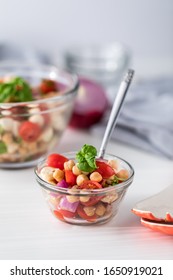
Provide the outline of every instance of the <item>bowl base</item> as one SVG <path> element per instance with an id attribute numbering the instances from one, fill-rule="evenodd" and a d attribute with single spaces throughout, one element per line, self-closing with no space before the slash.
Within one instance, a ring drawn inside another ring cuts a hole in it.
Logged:
<path id="1" fill-rule="evenodd" d="M 0 163 L 0 169 L 10 169 L 12 170 L 17 169 L 21 169 L 30 168 L 36 166 L 41 159 L 42 161 L 42 158 L 38 158 L 30 161 L 20 162 L 15 162 L 11 163 L 13 162 L 5 163 Z"/>
<path id="2" fill-rule="evenodd" d="M 54 215 L 56 219 L 60 220 L 59 221 L 74 225 L 81 226 L 85 226 L 100 225 L 106 224 L 108 222 L 117 215 L 117 213 L 115 214 L 111 213 L 108 217 L 100 219 L 101 220 L 97 219 L 97 220 L 92 222 L 90 221 L 91 222 L 81 219 L 82 220 L 77 219 L 64 217 L 64 219 L 59 219 Z"/>

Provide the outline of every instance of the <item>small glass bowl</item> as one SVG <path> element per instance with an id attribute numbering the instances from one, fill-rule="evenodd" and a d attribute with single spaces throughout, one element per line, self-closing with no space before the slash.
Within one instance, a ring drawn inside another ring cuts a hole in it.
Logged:
<path id="1" fill-rule="evenodd" d="M 129 178 L 125 181 L 118 184 L 106 188 L 98 189 L 84 189 L 86 190 L 79 189 L 61 188 L 47 182 L 42 179 L 39 174 L 42 168 L 46 165 L 44 160 L 39 163 L 35 169 L 36 180 L 40 186 L 42 190 L 44 196 L 49 208 L 54 216 L 58 219 L 64 222 L 77 225 L 85 225 L 100 224 L 108 222 L 112 218 L 117 215 L 120 204 L 125 195 L 128 188 L 131 184 L 133 180 L 134 174 L 134 170 L 132 166 L 125 160 L 113 155 L 107 154 L 104 157 L 104 159 L 109 160 L 117 160 L 121 169 L 126 169 L 129 173 Z M 66 158 L 75 160 L 76 152 L 72 152 L 63 154 Z M 71 211 L 65 210 L 67 209 L 64 205 L 68 202 L 68 209 L 71 208 Z"/>
<path id="2" fill-rule="evenodd" d="M 11 169 L 28 167 L 36 165 L 38 158 L 39 158 L 48 153 L 56 147 L 61 137 L 67 126 L 73 110 L 75 98 L 77 93 L 78 85 L 78 79 L 76 75 L 73 75 L 65 71 L 60 70 L 53 66 L 48 66 L 37 64 L 32 65 L 8 63 L 0 66 L 0 78 L 6 77 L 20 77 L 24 79 L 34 88 L 40 84 L 43 79 L 50 79 L 56 82 L 59 90 L 58 94 L 54 93 L 49 97 L 36 100 L 29 102 L 0 103 L 0 151 L 0 168 L 7 168 Z M 37 139 L 28 139 L 22 138 L 19 132 L 20 128 L 25 122 L 36 123 L 39 127 L 39 131 Z"/>

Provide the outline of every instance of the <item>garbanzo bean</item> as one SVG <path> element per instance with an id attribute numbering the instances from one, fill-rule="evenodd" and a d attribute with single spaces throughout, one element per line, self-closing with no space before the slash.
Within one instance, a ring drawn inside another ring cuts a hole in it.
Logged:
<path id="1" fill-rule="evenodd" d="M 101 182 L 103 178 L 102 177 L 100 173 L 98 172 L 93 172 L 92 174 L 91 172 L 90 179 L 91 180 L 98 182 Z"/>

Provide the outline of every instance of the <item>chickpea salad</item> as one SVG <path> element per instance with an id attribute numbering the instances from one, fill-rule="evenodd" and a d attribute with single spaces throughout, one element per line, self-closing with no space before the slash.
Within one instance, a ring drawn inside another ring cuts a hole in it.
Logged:
<path id="1" fill-rule="evenodd" d="M 112 209 L 114 202 L 119 200 L 122 195 L 122 192 L 116 191 L 116 188 L 108 188 L 114 186 L 126 181 L 130 176 L 129 171 L 121 167 L 119 160 L 105 160 L 97 158 L 97 151 L 95 147 L 90 145 L 85 144 L 80 151 L 76 153 L 76 158 L 72 159 L 68 159 L 63 155 L 54 153 L 49 155 L 46 159 L 44 165 L 40 167 L 36 173 L 44 181 L 52 185 L 53 189 L 48 190 L 43 188 L 43 190 L 52 212 L 59 220 L 81 219 L 90 222 L 95 222 L 112 214 Z M 95 195 L 91 192 L 94 190 L 104 190 L 99 194 Z M 57 191 L 63 188 L 69 191 L 65 194 Z M 109 191 L 103 191 L 111 189 Z"/>
<path id="2" fill-rule="evenodd" d="M 46 100 L 55 96 L 63 94 L 63 90 L 62 85 L 53 80 L 47 79 L 42 79 L 34 86 L 23 78 L 19 77 L 0 77 L 0 163 L 14 163 L 18 162 L 31 161 L 38 158 L 50 150 L 57 142 L 65 128 L 68 122 L 71 110 L 70 105 L 66 103 L 63 109 L 55 102 L 49 105 Z M 33 102 L 44 98 L 45 102 Z"/>

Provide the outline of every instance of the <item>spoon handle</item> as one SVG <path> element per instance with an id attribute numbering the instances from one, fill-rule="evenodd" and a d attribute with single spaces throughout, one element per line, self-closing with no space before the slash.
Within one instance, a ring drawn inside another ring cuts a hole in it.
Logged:
<path id="1" fill-rule="evenodd" d="M 99 153 L 99 157 L 102 158 L 104 157 L 105 150 L 110 137 L 116 124 L 117 119 L 121 109 L 123 103 L 127 92 L 131 82 L 134 74 L 134 70 L 130 69 L 129 69 L 125 75 L 125 76 L 121 83 L 113 105 L 109 119 L 107 125 L 104 135 L 101 145 Z"/>

